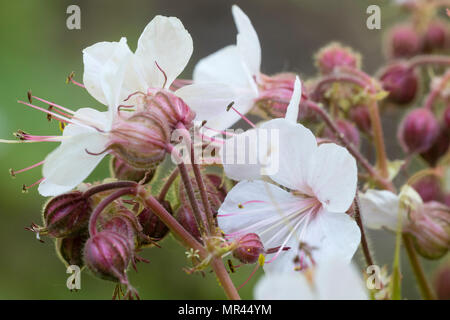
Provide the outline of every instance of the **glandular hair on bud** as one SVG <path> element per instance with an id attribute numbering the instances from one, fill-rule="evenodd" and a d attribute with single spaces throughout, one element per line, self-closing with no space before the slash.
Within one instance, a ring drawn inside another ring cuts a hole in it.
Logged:
<path id="1" fill-rule="evenodd" d="M 319 50 L 315 57 L 315 63 L 317 67 L 322 75 L 326 75 L 332 73 L 336 68 L 341 67 L 348 67 L 357 69 L 360 68 L 361 62 L 361 58 L 359 54 L 355 52 L 350 48 L 346 47 L 339 43 L 334 42 Z"/>

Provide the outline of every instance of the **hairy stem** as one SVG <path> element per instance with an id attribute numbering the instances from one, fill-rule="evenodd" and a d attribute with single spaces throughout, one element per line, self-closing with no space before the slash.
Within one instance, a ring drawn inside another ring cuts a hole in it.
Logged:
<path id="1" fill-rule="evenodd" d="M 170 188 L 177 177 L 179 173 L 179 171 L 177 167 L 176 170 L 175 168 L 167 179 L 160 192 L 158 196 L 158 200 L 162 202 L 165 198 Z"/>
<path id="2" fill-rule="evenodd" d="M 90 197 L 95 194 L 106 191 L 114 189 L 125 188 L 129 188 L 136 187 L 138 183 L 131 181 L 118 181 L 116 182 L 107 183 L 103 184 L 94 186 L 87 189 L 83 194 L 83 196 L 87 198 Z"/>
<path id="3" fill-rule="evenodd" d="M 445 66 L 446 65 L 450 65 L 450 57 L 442 55 L 419 55 L 421 56 L 417 56 L 409 61 L 409 67 L 411 68 L 415 68 L 424 65 L 432 64 L 433 65 L 441 65 Z"/>
<path id="4" fill-rule="evenodd" d="M 211 265 L 217 276 L 229 300 L 239 300 L 241 299 L 238 293 L 236 288 L 233 283 L 221 259 L 217 257 L 212 259 Z"/>
<path id="5" fill-rule="evenodd" d="M 382 177 L 387 179 L 389 175 L 388 170 L 387 156 L 386 155 L 385 147 L 383 130 L 379 113 L 379 109 L 376 101 L 373 97 L 369 105 L 369 113 L 373 132 L 373 136 L 375 145 L 376 157 L 376 165 L 379 170 Z"/>
<path id="6" fill-rule="evenodd" d="M 426 300 L 436 300 L 433 290 L 432 290 L 419 259 L 413 244 L 413 241 L 409 235 L 405 234 L 403 236 L 403 241 L 412 269 L 417 281 L 422 297 Z"/>
<path id="7" fill-rule="evenodd" d="M 357 224 L 360 229 L 361 235 L 361 245 L 363 252 L 367 265 L 368 266 L 374 265 L 374 263 L 370 250 L 366 236 L 362 220 L 360 207 L 358 194 L 357 196 L 356 194 L 354 201 L 355 221 L 356 219 Z"/>

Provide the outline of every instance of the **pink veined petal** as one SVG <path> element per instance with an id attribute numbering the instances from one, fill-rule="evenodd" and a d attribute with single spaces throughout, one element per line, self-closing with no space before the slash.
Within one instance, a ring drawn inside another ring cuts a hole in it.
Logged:
<path id="1" fill-rule="evenodd" d="M 185 68 L 193 52 L 193 44 L 192 39 L 189 33 L 178 18 L 161 16 L 158 15 L 146 26 L 138 41 L 138 45 L 135 55 L 144 71 L 145 78 L 148 86 L 155 88 L 161 88 L 165 81 L 164 76 L 155 63 L 156 62 L 166 75 L 167 79 L 165 88 L 168 88 L 171 84 Z"/>
<path id="2" fill-rule="evenodd" d="M 307 182 L 313 193 L 328 211 L 337 212 L 345 212 L 351 205 L 356 193 L 357 183 L 357 169 L 356 162 L 352 155 L 344 148 L 332 143 L 320 145 L 317 149 L 306 168 L 308 173 L 307 178 Z"/>

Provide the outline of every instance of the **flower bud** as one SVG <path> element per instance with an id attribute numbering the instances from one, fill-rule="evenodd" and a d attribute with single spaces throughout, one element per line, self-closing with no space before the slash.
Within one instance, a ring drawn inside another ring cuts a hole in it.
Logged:
<path id="1" fill-rule="evenodd" d="M 127 269 L 132 257 L 132 250 L 129 246 L 129 241 L 121 235 L 115 232 L 107 230 L 105 230 L 98 233 L 87 240 L 84 250 L 84 257 L 85 263 L 93 273 L 93 274 L 102 279 L 124 284 L 128 284 L 128 280 L 126 274 Z"/>
<path id="2" fill-rule="evenodd" d="M 127 239 L 129 243 L 130 248 L 134 250 L 135 246 L 135 240 L 137 233 L 141 232 L 142 228 L 134 214 L 129 210 L 125 208 L 120 208 L 103 226 L 102 230 L 106 230 L 110 231 L 115 232 Z"/>
<path id="3" fill-rule="evenodd" d="M 389 66 L 385 69 L 380 78 L 383 87 L 389 94 L 388 98 L 393 102 L 397 104 L 407 104 L 411 102 L 415 97 L 418 90 L 418 79 L 414 71 L 407 66 L 403 64 L 396 64 Z"/>
<path id="4" fill-rule="evenodd" d="M 448 43 L 448 27 L 443 22 L 437 21 L 431 23 L 428 27 L 423 37 L 423 50 L 428 53 L 430 52 L 437 51 L 445 49 L 445 48 Z"/>
<path id="5" fill-rule="evenodd" d="M 238 241 L 237 248 L 233 250 L 233 256 L 241 262 L 245 264 L 252 264 L 257 262 L 260 254 L 264 253 L 264 247 L 258 235 L 254 233 L 250 233 L 241 237 Z"/>
<path id="6" fill-rule="evenodd" d="M 113 177 L 119 180 L 123 180 L 139 182 L 146 178 L 143 182 L 145 184 L 151 181 L 154 174 L 154 170 L 137 169 L 129 165 L 124 161 L 118 157 L 112 155 L 110 165 L 110 170 Z"/>
<path id="7" fill-rule="evenodd" d="M 439 134 L 434 143 L 429 149 L 421 154 L 421 156 L 430 166 L 434 167 L 443 156 L 447 153 L 450 143 L 450 131 L 445 128 L 441 128 Z"/>
<path id="8" fill-rule="evenodd" d="M 170 142 L 171 131 L 167 123 L 154 112 L 137 112 L 128 117 L 119 117 L 113 125 L 110 135 L 111 139 L 109 147 L 119 157 L 129 165 L 137 169 L 154 169 L 164 158 L 166 154 L 168 146 Z"/>
<path id="9" fill-rule="evenodd" d="M 195 117 L 195 112 L 191 110 L 187 104 L 180 98 L 171 92 L 163 89 L 150 89 L 147 96 L 145 96 L 144 111 L 156 114 L 159 119 L 168 124 L 173 131 L 179 123 L 189 129 L 192 125 L 192 122 Z"/>
<path id="10" fill-rule="evenodd" d="M 410 214 L 410 222 L 405 230 L 413 236 L 415 247 L 419 254 L 428 259 L 437 259 L 446 254 L 450 246 L 450 208 L 440 203 L 433 201 L 431 201 L 416 210 L 412 210 Z"/>
<path id="11" fill-rule="evenodd" d="M 438 300 L 450 300 L 450 266 L 447 262 L 446 265 L 443 266 L 438 269 L 434 276 L 434 287 L 437 297 Z"/>
<path id="12" fill-rule="evenodd" d="M 177 212 L 176 217 L 177 221 L 198 241 L 203 244 L 203 241 L 192 210 L 190 206 L 180 206 L 180 207 Z"/>
<path id="13" fill-rule="evenodd" d="M 412 111 L 407 115 L 399 127 L 398 138 L 405 152 L 410 153 L 418 153 L 423 152 L 429 149 L 437 139 L 439 132 L 439 125 L 434 115 L 430 110 L 424 108 L 420 108 Z"/>
<path id="14" fill-rule="evenodd" d="M 83 249 L 86 241 L 88 237 L 88 232 L 82 232 L 74 237 L 62 238 L 57 238 L 55 242 L 56 250 L 58 255 L 62 261 L 66 266 L 75 265 L 81 268 L 84 266 L 83 255 Z"/>
<path id="15" fill-rule="evenodd" d="M 53 198 L 45 205 L 43 214 L 44 228 L 35 231 L 57 238 L 68 237 L 76 234 L 87 226 L 92 211 L 90 199 L 86 199 L 80 191 L 73 191 L 72 192 L 60 195 Z"/>
<path id="16" fill-rule="evenodd" d="M 388 38 L 387 42 L 388 50 L 388 54 L 390 57 L 395 59 L 400 58 L 406 58 L 411 57 L 419 53 L 421 46 L 420 38 L 418 34 L 411 25 L 398 25 L 391 29 Z"/>
<path id="17" fill-rule="evenodd" d="M 322 75 L 326 75 L 332 73 L 336 67 L 342 67 L 359 68 L 361 59 L 359 54 L 355 53 L 351 48 L 345 47 L 338 43 L 331 43 L 323 48 L 317 53 L 316 58 L 316 65 Z"/>
<path id="18" fill-rule="evenodd" d="M 282 73 L 272 76 L 261 75 L 261 82 L 259 90 L 259 97 L 255 102 L 259 109 L 266 115 L 272 118 L 277 118 L 284 117 L 294 89 L 295 74 L 289 73 Z"/>
<path id="19" fill-rule="evenodd" d="M 366 133 L 366 134 L 370 133 L 371 129 L 371 123 L 369 111 L 367 107 L 363 105 L 357 105 L 359 106 L 354 106 L 350 108 L 349 115 L 350 119 L 354 122 L 360 131 Z"/>
<path id="20" fill-rule="evenodd" d="M 422 197 L 423 202 L 436 201 L 443 201 L 443 197 L 444 197 L 439 179 L 435 176 L 430 175 L 422 178 L 413 183 L 412 186 L 418 193 Z"/>
<path id="21" fill-rule="evenodd" d="M 336 125 L 341 133 L 342 133 L 346 140 L 355 146 L 358 147 L 360 143 L 360 135 L 358 130 L 353 124 L 348 121 L 341 119 L 336 120 Z M 333 132 L 327 127 L 324 131 L 324 137 L 326 137 L 330 139 L 335 139 L 335 136 Z"/>
<path id="22" fill-rule="evenodd" d="M 145 208 L 139 213 L 138 218 L 139 222 L 142 227 L 142 233 L 146 236 L 152 239 L 154 242 L 162 240 L 169 232 L 169 228 L 165 225 L 151 209 Z M 172 215 L 172 209 L 170 204 L 168 201 L 164 201 L 160 204 Z M 147 246 L 151 244 L 147 239 L 142 238 L 138 238 L 139 244 L 141 246 Z"/>

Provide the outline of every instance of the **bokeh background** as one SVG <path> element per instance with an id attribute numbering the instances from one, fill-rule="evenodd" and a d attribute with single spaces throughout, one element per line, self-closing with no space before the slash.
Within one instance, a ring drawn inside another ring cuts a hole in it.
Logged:
<path id="1" fill-rule="evenodd" d="M 0 138 L 10 139 L 14 131 L 21 129 L 34 134 L 57 134 L 59 129 L 55 122 L 48 122 L 44 114 L 17 104 L 17 100 L 25 100 L 27 91 L 31 88 L 34 94 L 71 108 L 88 107 L 103 108 L 81 88 L 64 83 L 69 72 L 74 71 L 76 80 L 82 81 L 82 49 L 99 41 L 117 41 L 123 36 L 127 36 L 130 47 L 134 50 L 139 36 L 146 25 L 156 14 L 176 16 L 182 20 L 194 39 L 194 52 L 189 65 L 182 76 L 188 79 L 196 62 L 201 58 L 235 41 L 236 30 L 231 15 L 231 4 L 236 3 L 249 15 L 259 35 L 263 54 L 262 71 L 268 74 L 284 71 L 294 71 L 305 77 L 314 76 L 313 54 L 321 47 L 331 41 L 338 40 L 362 53 L 364 70 L 373 73 L 384 61 L 381 44 L 384 30 L 390 25 L 402 19 L 402 13 L 388 1 L 344 0 L 252 0 L 241 1 L 209 0 L 138 0 L 116 1 L 105 0 L 87 1 L 34 1 L 0 1 Z M 40 223 L 40 212 L 45 199 L 39 196 L 35 188 L 25 194 L 21 192 L 22 184 L 30 184 L 41 177 L 40 168 L 19 175 L 13 180 L 8 173 L 9 168 L 21 169 L 43 159 L 56 145 L 50 144 L 0 145 L 0 299 L 110 299 L 114 284 L 93 278 L 88 272 L 83 272 L 80 292 L 70 292 L 66 287 L 67 274 L 64 266 L 56 256 L 53 243 L 49 239 L 43 244 L 35 240 L 34 234 L 23 229 L 33 221 Z M 139 273 L 129 272 L 130 279 L 144 299 L 223 299 L 224 295 L 213 274 L 188 276 L 181 269 L 186 263 L 184 251 L 171 236 L 162 242 L 163 247 L 146 250 L 142 255 L 152 263 L 139 265 Z M 394 249 L 393 237 L 383 232 L 370 233 L 379 265 L 392 262 Z M 382 9 L 382 30 L 367 30 L 366 25 L 366 7 L 371 4 L 379 4 Z M 66 7 L 75 3 L 81 7 L 81 30 L 67 30 L 66 25 Z M 404 274 L 403 288 L 406 298 L 419 298 L 405 257 L 402 262 Z M 386 128 L 386 137 L 393 142 L 387 146 L 390 154 L 399 152 L 394 137 L 395 130 L 390 121 Z M 245 267 L 232 276 L 236 284 L 243 283 L 254 267 Z M 241 290 L 242 298 L 252 298 L 252 288 L 260 272 Z M 88 180 L 105 177 L 109 171 L 106 160 Z M 359 252 L 354 262 L 362 263 Z M 426 266 L 429 270 L 433 265 L 427 262 Z"/>

